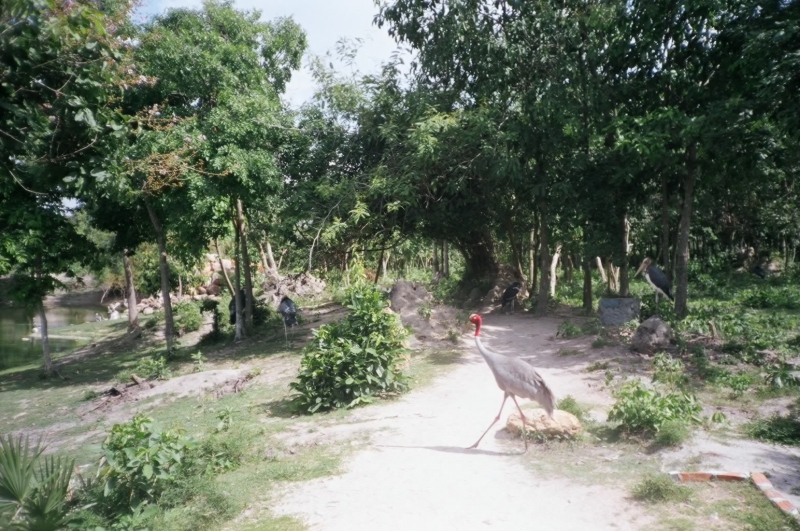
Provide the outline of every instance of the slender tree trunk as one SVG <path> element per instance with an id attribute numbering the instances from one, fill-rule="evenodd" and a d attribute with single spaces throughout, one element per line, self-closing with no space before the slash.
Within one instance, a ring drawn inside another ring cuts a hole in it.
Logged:
<path id="1" fill-rule="evenodd" d="M 240 232 L 241 251 L 242 263 L 244 272 L 246 297 L 245 306 L 245 323 L 248 331 L 252 331 L 253 323 L 253 313 L 254 299 L 251 264 L 248 250 L 246 228 L 246 222 L 241 199 L 237 199 L 236 205 L 237 207 L 237 225 Z"/>
<path id="2" fill-rule="evenodd" d="M 240 232 L 237 227 L 235 234 L 235 290 L 234 295 L 236 319 L 235 328 L 235 334 L 234 341 L 240 341 L 246 338 L 244 323 L 244 302 L 241 295 L 241 269 L 240 265 L 241 249 Z"/>
<path id="3" fill-rule="evenodd" d="M 282 262 L 283 259 L 288 250 L 288 248 L 284 248 L 282 251 L 280 256 L 276 265 L 276 272 L 279 272 L 281 268 Z"/>
<path id="4" fill-rule="evenodd" d="M 557 266 L 560 258 L 562 246 L 560 243 L 556 244 L 554 255 L 551 260 L 550 267 L 550 296 L 554 298 L 556 293 L 557 275 Z"/>
<path id="5" fill-rule="evenodd" d="M 385 256 L 381 261 L 381 276 L 386 279 L 387 274 L 388 264 L 391 257 L 391 252 L 387 250 L 385 254 Z"/>
<path id="6" fill-rule="evenodd" d="M 376 267 L 375 277 L 374 284 L 378 285 L 377 284 L 381 276 L 383 269 L 385 249 L 382 249 Z M 436 252 L 436 247 L 434 247 L 434 252 Z"/>
<path id="7" fill-rule="evenodd" d="M 630 223 L 626 212 L 622 221 L 622 240 L 623 256 L 619 274 L 620 279 L 619 286 L 619 294 L 623 297 L 630 297 L 628 272 L 629 252 Z"/>
<path id="8" fill-rule="evenodd" d="M 434 276 L 438 276 L 440 272 L 439 260 L 438 253 L 438 242 L 434 240 L 433 245 L 433 270 Z"/>
<path id="9" fill-rule="evenodd" d="M 524 274 L 522 264 L 522 256 L 521 249 L 517 244 L 512 224 L 509 218 L 506 218 L 505 223 L 505 227 L 506 231 L 512 251 L 513 264 L 515 275 L 519 281 L 524 281 Z"/>
<path id="10" fill-rule="evenodd" d="M 591 264 L 591 260 L 588 254 L 583 262 L 583 271 L 584 275 L 583 282 L 583 308 L 587 313 L 592 311 L 593 307 L 593 292 Z"/>
<path id="11" fill-rule="evenodd" d="M 40 321 L 40 330 L 45 376 L 50 377 L 55 373 L 51 356 L 48 332 L 48 325 L 43 301 L 40 300 L 38 306 L 38 310 Z"/>
<path id="12" fill-rule="evenodd" d="M 566 283 L 572 283 L 573 279 L 573 275 L 574 263 L 571 255 L 567 252 L 564 262 L 566 266 Z"/>
<path id="13" fill-rule="evenodd" d="M 128 251 L 126 248 L 122 254 L 126 288 L 126 296 L 128 304 L 128 331 L 131 332 L 138 328 L 138 310 L 136 294 L 132 266 Z"/>
<path id="14" fill-rule="evenodd" d="M 268 263 L 270 268 L 274 270 L 277 274 L 278 270 L 278 267 L 275 261 L 273 251 L 271 244 L 268 239 L 266 242 L 266 250 Z"/>
<path id="15" fill-rule="evenodd" d="M 679 228 L 676 267 L 675 271 L 676 277 L 675 310 L 676 315 L 680 318 L 684 318 L 688 313 L 688 278 L 689 250 L 689 239 L 693 206 L 693 195 L 696 177 L 696 143 L 692 142 L 688 147 L 686 154 L 686 170 L 684 178 L 684 197 Z"/>
<path id="16" fill-rule="evenodd" d="M 266 275 L 268 275 L 271 270 L 264 247 L 264 245 L 260 242 L 257 243 L 261 262 L 261 265 Z"/>
<path id="17" fill-rule="evenodd" d="M 224 266 L 224 264 L 218 243 L 217 239 L 215 239 L 214 242 L 217 255 L 222 274 L 232 298 L 236 296 L 236 292 L 227 272 Z"/>
<path id="18" fill-rule="evenodd" d="M 662 174 L 662 194 L 661 217 L 662 226 L 661 243 L 661 249 L 660 262 L 665 269 L 665 274 L 670 278 L 671 272 L 671 268 L 669 248 L 670 247 L 669 204 L 668 182 L 666 174 Z"/>
<path id="19" fill-rule="evenodd" d="M 601 259 L 598 255 L 596 258 L 596 262 L 602 281 L 607 284 L 608 283 L 608 279 Z"/>
<path id="20" fill-rule="evenodd" d="M 449 257 L 449 245 L 447 239 L 443 243 L 443 264 L 444 276 L 448 277 L 450 276 Z"/>
<path id="21" fill-rule="evenodd" d="M 539 209 L 540 217 L 539 233 L 540 235 L 539 241 L 540 251 L 540 273 L 541 277 L 535 315 L 543 316 L 547 314 L 548 298 L 550 280 L 548 274 L 549 270 L 549 251 L 548 247 L 549 243 L 549 239 L 546 206 L 543 201 Z"/>
<path id="22" fill-rule="evenodd" d="M 535 230 L 531 230 L 530 233 L 529 258 L 529 270 L 528 285 L 530 286 L 531 292 L 534 288 L 536 280 L 535 249 Z"/>
<path id="23" fill-rule="evenodd" d="M 163 301 L 163 306 L 165 317 L 165 336 L 168 352 L 172 351 L 175 333 L 174 322 L 170 296 L 169 283 L 169 272 L 167 258 L 166 239 L 165 234 L 155 211 L 150 203 L 149 199 L 145 198 L 144 202 L 153 226 L 156 236 L 159 253 L 159 263 L 161 290 Z"/>

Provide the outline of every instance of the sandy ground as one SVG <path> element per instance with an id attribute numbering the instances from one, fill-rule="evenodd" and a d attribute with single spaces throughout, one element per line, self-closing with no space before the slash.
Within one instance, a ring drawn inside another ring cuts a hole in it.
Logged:
<path id="1" fill-rule="evenodd" d="M 297 485 L 280 494 L 274 512 L 302 517 L 312 530 L 338 531 L 381 530 L 466 530 L 495 528 L 506 531 L 544 529 L 566 531 L 647 529 L 649 519 L 640 506 L 629 500 L 624 489 L 581 485 L 562 478 L 538 477 L 524 465 L 521 441 L 509 440 L 503 425 L 512 408 L 507 405 L 502 420 L 485 437 L 478 450 L 467 450 L 497 413 L 502 397 L 487 366 L 477 352 L 471 339 L 466 337 L 460 366 L 427 388 L 410 394 L 396 403 L 364 410 L 359 416 L 363 427 L 375 428 L 369 446 L 349 460 L 344 474 Z M 532 318 L 524 316 L 487 316 L 484 327 L 484 345 L 498 352 L 529 357 L 559 396 L 571 394 L 587 402 L 606 404 L 608 400 L 580 370 L 590 359 L 561 358 L 554 355 L 563 343 L 552 339 L 561 320 Z"/>

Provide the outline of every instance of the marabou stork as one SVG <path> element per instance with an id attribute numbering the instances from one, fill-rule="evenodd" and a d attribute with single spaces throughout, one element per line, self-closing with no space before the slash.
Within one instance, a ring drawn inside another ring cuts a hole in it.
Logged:
<path id="1" fill-rule="evenodd" d="M 767 279 L 766 278 L 766 272 L 763 267 L 759 264 L 757 264 L 752 268 L 751 272 L 763 280 Z"/>
<path id="2" fill-rule="evenodd" d="M 501 299 L 501 310 L 510 304 L 512 313 L 514 310 L 514 303 L 518 294 L 521 289 L 520 282 L 514 282 L 503 292 Z"/>
<path id="3" fill-rule="evenodd" d="M 236 322 L 236 299 L 234 296 L 229 303 L 229 308 L 230 324 L 234 325 Z M 240 292 L 239 292 L 242 303 L 243 310 L 245 306 L 246 294 L 244 289 L 240 289 Z"/>
<path id="4" fill-rule="evenodd" d="M 298 324 L 296 317 L 297 310 L 296 305 L 293 300 L 286 296 L 281 299 L 278 309 L 279 314 L 280 313 L 283 319 L 285 335 L 285 338 L 288 344 L 287 325 L 289 328 Z"/>
<path id="5" fill-rule="evenodd" d="M 497 385 L 504 393 L 504 398 L 497 416 L 478 440 L 470 449 L 476 448 L 484 436 L 500 418 L 505 403 L 508 397 L 511 397 L 518 409 L 523 423 L 523 436 L 526 452 L 528 447 L 524 427 L 528 421 L 516 400 L 517 396 L 534 400 L 541 405 L 551 418 L 555 409 L 555 397 L 539 373 L 529 364 L 518 358 L 501 355 L 490 351 L 483 346 L 479 336 L 482 324 L 482 318 L 476 314 L 472 314 L 468 320 L 476 326 L 475 341 L 478 349 L 494 375 Z"/>
<path id="6" fill-rule="evenodd" d="M 645 278 L 654 290 L 655 294 L 656 308 L 658 308 L 659 293 L 673 302 L 674 300 L 671 291 L 671 285 L 667 276 L 656 266 L 652 264 L 652 260 L 647 256 L 641 264 L 634 277 L 638 276 L 643 271 Z"/>

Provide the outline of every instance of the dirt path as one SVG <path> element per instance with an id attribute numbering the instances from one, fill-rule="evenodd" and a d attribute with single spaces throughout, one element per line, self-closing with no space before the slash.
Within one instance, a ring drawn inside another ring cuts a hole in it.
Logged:
<path id="1" fill-rule="evenodd" d="M 496 414 L 502 397 L 487 366 L 474 348 L 471 338 L 465 338 L 460 366 L 425 389 L 412 393 L 394 404 L 362 410 L 356 418 L 373 431 L 368 447 L 348 461 L 344 474 L 296 485 L 279 495 L 275 512 L 303 518 L 312 530 L 339 531 L 382 530 L 466 530 L 495 528 L 507 531 L 541 529 L 567 531 L 647 529 L 648 516 L 621 489 L 582 485 L 563 478 L 539 477 L 526 466 L 520 441 L 505 440 L 504 421 L 512 411 L 508 405 L 501 421 L 489 432 L 478 450 L 467 450 Z M 561 319 L 535 319 L 525 316 L 489 316 L 485 319 L 484 344 L 498 352 L 530 357 L 559 396 L 570 394 L 585 402 L 608 404 L 608 395 L 599 391 L 580 369 L 590 359 L 583 357 L 579 360 L 556 356 L 559 344 L 551 340 Z"/>

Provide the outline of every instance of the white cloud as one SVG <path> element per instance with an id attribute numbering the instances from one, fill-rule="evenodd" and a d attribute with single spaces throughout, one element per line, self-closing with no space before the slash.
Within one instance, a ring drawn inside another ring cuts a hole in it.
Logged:
<path id="1" fill-rule="evenodd" d="M 261 11 L 263 19 L 268 20 L 280 17 L 291 17 L 306 30 L 308 41 L 308 52 L 318 55 L 323 55 L 329 51 L 334 51 L 335 45 L 340 38 L 363 39 L 363 45 L 356 59 L 355 66 L 362 74 L 378 73 L 381 63 L 387 62 L 397 46 L 388 34 L 386 28 L 380 29 L 372 23 L 378 9 L 372 0 L 235 0 L 236 8 L 249 10 L 256 9 Z M 292 105 L 297 106 L 310 99 L 314 91 L 314 82 L 307 67 L 294 74 L 286 92 L 286 98 Z M 148 0 L 140 10 L 140 14 L 146 16 L 172 8 L 188 7 L 199 8 L 202 4 L 202 0 Z"/>

